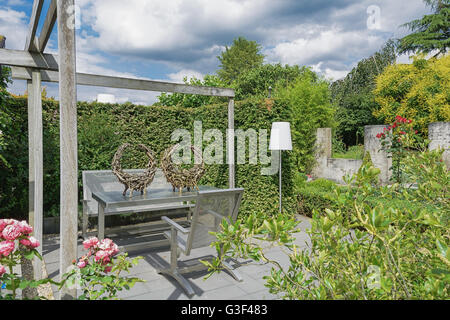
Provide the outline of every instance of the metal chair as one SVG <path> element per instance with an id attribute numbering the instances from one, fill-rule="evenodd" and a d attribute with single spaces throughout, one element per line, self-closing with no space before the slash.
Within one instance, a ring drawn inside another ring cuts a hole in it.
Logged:
<path id="1" fill-rule="evenodd" d="M 171 229 L 163 234 L 170 240 L 171 251 L 170 264 L 170 268 L 158 270 L 158 273 L 166 274 L 174 278 L 185 290 L 189 296 L 194 296 L 194 291 L 191 285 L 181 274 L 199 270 L 206 268 L 203 264 L 198 264 L 181 268 L 178 263 L 179 251 L 181 251 L 184 255 L 189 256 L 192 249 L 209 246 L 217 238 L 209 233 L 219 231 L 219 227 L 224 218 L 234 223 L 236 220 L 244 189 L 240 188 L 234 189 L 229 189 L 209 191 L 199 191 L 189 228 L 185 228 L 167 217 L 163 215 L 162 219 L 169 224 Z M 238 281 L 242 281 L 242 277 L 236 272 L 232 266 L 224 262 L 225 269 Z"/>

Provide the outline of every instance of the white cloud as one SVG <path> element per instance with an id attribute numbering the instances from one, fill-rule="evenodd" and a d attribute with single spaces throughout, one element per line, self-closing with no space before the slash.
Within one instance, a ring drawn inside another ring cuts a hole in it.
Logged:
<path id="1" fill-rule="evenodd" d="M 168 74 L 168 77 L 171 82 L 184 83 L 184 77 L 187 77 L 188 80 L 192 78 L 203 80 L 203 74 L 194 70 L 184 69 L 181 70 L 175 73 L 172 73 Z"/>
<path id="2" fill-rule="evenodd" d="M 14 10 L 10 8 L 2 8 L 0 11 L 0 34 L 6 36 L 6 48 L 11 49 L 22 50 L 24 49 L 28 26 L 28 19 L 25 12 L 19 11 Z"/>
<path id="3" fill-rule="evenodd" d="M 345 77 L 349 72 L 349 70 L 336 70 L 331 68 L 323 67 L 323 62 L 318 62 L 320 63 L 311 66 L 311 69 L 315 72 L 319 73 L 327 79 L 333 81 L 339 80 L 345 78 Z"/>
<path id="4" fill-rule="evenodd" d="M 7 0 L 6 3 L 7 6 L 22 6 L 26 4 L 27 2 L 24 0 Z"/>
<path id="5" fill-rule="evenodd" d="M 274 5 L 268 0 L 237 1 L 221 0 L 210 1 L 206 0 L 196 0 L 192 1 L 174 0 L 169 1 L 163 0 L 146 1 L 138 0 L 128 0 L 126 6 L 122 0 L 97 0 L 95 1 L 84 1 L 79 4 L 82 9 L 81 14 L 87 17 L 82 19 L 93 22 L 92 29 L 99 35 L 92 37 L 93 45 L 108 51 L 133 51 L 148 50 L 163 51 L 167 50 L 194 47 L 204 43 L 204 37 L 209 38 L 214 34 L 233 30 L 238 31 L 258 19 L 262 13 L 267 12 Z"/>
<path id="6" fill-rule="evenodd" d="M 284 64 L 290 64 L 309 65 L 317 63 L 321 61 L 346 60 L 351 59 L 358 54 L 363 57 L 376 51 L 384 42 L 383 38 L 371 35 L 364 31 L 344 31 L 334 27 L 326 30 L 320 30 L 313 35 L 309 35 L 309 37 L 303 37 L 280 43 L 273 48 L 266 51 L 267 58 L 271 61 L 279 61 Z"/>

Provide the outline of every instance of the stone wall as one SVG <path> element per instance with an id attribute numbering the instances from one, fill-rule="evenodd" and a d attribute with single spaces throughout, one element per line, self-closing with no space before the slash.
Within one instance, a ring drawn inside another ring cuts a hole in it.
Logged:
<path id="1" fill-rule="evenodd" d="M 445 149 L 443 156 L 443 159 L 446 164 L 447 168 L 450 169 L 450 122 L 436 122 L 430 124 L 428 128 L 430 142 L 429 146 L 429 150 L 433 150 L 438 148 Z"/>
<path id="2" fill-rule="evenodd" d="M 344 183 L 343 179 L 345 175 L 351 175 L 356 173 L 362 164 L 362 160 L 352 159 L 342 159 L 332 158 L 332 137 L 331 128 L 318 128 L 317 133 L 315 151 L 316 165 L 313 170 L 312 174 L 314 178 L 323 178 L 334 181 L 338 183 Z M 386 125 L 373 125 L 364 127 L 364 146 L 365 152 L 369 152 L 374 166 L 381 170 L 379 178 L 382 184 L 388 184 L 392 174 L 390 170 L 392 164 L 392 160 L 387 153 L 381 150 L 381 144 L 376 135 L 382 132 Z M 443 158 L 448 168 L 450 168 L 450 122 L 437 122 L 429 125 L 429 137 L 430 141 L 429 148 L 431 150 L 439 148 L 447 149 L 444 153 Z"/>

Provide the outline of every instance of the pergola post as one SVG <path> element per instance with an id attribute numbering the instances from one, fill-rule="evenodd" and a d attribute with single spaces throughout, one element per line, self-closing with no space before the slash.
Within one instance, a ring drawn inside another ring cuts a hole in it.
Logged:
<path id="1" fill-rule="evenodd" d="M 42 244 L 43 222 L 43 138 L 42 115 L 41 77 L 40 70 L 32 70 L 32 81 L 27 81 L 28 99 L 28 111 L 29 155 L 29 222 L 33 227 L 33 236 Z M 34 269 L 35 279 L 42 279 L 42 264 L 40 259 L 34 259 Z M 39 253 L 42 254 L 42 245 L 38 249 Z"/>
<path id="2" fill-rule="evenodd" d="M 77 237 L 78 227 L 77 223 L 78 209 L 77 135 L 77 115 L 76 64 L 75 28 L 73 16 L 74 0 L 57 0 L 58 47 L 59 51 L 59 87 L 60 109 L 60 175 L 61 179 L 60 194 L 60 269 L 60 277 L 64 274 L 72 264 L 72 260 L 77 259 Z M 70 289 L 65 287 L 61 291 L 60 299 L 64 300 L 76 298 L 76 288 Z"/>
<path id="3" fill-rule="evenodd" d="M 235 163 L 234 132 L 234 99 L 230 97 L 228 107 L 228 125 L 227 140 L 228 138 L 227 145 L 227 153 L 229 169 L 229 188 L 235 188 Z"/>

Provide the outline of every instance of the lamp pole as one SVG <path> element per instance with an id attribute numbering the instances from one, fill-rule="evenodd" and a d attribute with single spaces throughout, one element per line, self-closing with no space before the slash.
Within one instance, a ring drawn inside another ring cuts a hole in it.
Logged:
<path id="1" fill-rule="evenodd" d="M 282 150 L 279 150 L 279 213 L 283 212 L 282 211 Z"/>
<path id="2" fill-rule="evenodd" d="M 290 122 L 273 122 L 272 125 L 271 135 L 269 149 L 275 151 L 275 150 L 279 152 L 279 213 L 283 212 L 282 211 L 282 154 L 282 150 L 292 150 L 292 142 L 290 128 Z"/>

